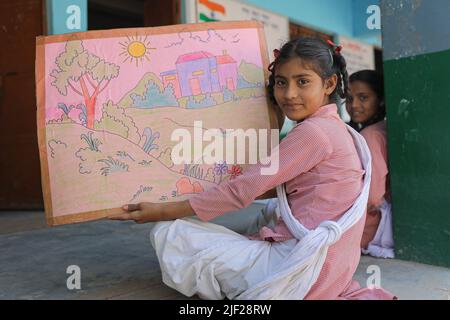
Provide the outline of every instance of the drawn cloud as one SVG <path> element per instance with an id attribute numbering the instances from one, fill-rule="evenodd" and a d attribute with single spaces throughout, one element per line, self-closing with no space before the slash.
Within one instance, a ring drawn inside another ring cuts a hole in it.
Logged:
<path id="1" fill-rule="evenodd" d="M 221 41 L 231 43 L 238 43 L 240 40 L 239 33 L 235 34 L 229 39 L 223 36 L 218 32 L 214 29 L 208 29 L 207 34 L 203 37 L 198 34 L 199 33 L 194 34 L 188 31 L 182 31 L 178 33 L 178 40 L 167 45 L 165 48 L 168 48 L 181 45 L 194 44 L 199 42 L 204 43 L 208 43 L 212 41 Z"/>

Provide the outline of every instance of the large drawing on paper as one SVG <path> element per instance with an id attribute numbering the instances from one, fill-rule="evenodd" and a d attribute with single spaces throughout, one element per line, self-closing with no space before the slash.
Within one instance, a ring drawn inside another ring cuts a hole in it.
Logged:
<path id="1" fill-rule="evenodd" d="M 116 210 L 124 203 L 178 201 L 236 177 L 245 171 L 245 165 L 221 162 L 207 165 L 199 163 L 173 164 L 172 152 L 176 142 L 171 140 L 171 133 L 178 128 L 184 128 L 193 134 L 212 128 L 251 128 L 270 129 L 270 117 L 265 91 L 265 68 L 267 64 L 261 28 L 254 22 L 225 23 L 115 30 L 38 38 L 37 50 L 38 125 L 44 194 L 48 221 L 51 225 L 99 219 Z"/>

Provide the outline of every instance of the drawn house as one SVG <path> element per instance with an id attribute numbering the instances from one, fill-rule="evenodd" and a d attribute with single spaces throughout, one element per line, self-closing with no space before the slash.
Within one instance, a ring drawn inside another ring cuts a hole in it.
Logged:
<path id="1" fill-rule="evenodd" d="M 163 82 L 163 86 L 166 87 L 170 84 L 172 84 L 176 98 L 211 93 L 220 92 L 225 88 L 231 91 L 236 90 L 238 73 L 237 62 L 224 50 L 222 55 L 218 56 L 214 56 L 208 52 L 202 51 L 180 55 L 175 63 L 176 69 L 160 73 Z"/>
<path id="2" fill-rule="evenodd" d="M 160 74 L 162 79 L 164 88 L 165 88 L 170 84 L 171 84 L 174 90 L 174 94 L 177 99 L 181 97 L 181 92 L 177 71 L 175 70 L 171 70 L 169 71 L 163 72 Z"/>
<path id="3" fill-rule="evenodd" d="M 220 87 L 222 88 L 226 88 L 231 91 L 236 90 L 237 84 L 237 78 L 238 74 L 237 63 L 232 57 L 227 54 L 226 50 L 223 50 L 223 54 L 216 57 L 217 65 L 217 71 L 218 71 Z"/>
<path id="4" fill-rule="evenodd" d="M 219 79 L 217 73 L 217 66 L 216 57 L 209 53 L 204 51 L 190 53 L 179 56 L 176 62 L 176 67 L 182 96 L 187 96 L 196 95 L 221 91 L 219 83 Z"/>

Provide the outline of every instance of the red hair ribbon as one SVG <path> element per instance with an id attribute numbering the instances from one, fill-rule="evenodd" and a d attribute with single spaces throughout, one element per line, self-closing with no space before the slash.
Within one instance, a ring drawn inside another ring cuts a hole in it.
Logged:
<path id="1" fill-rule="evenodd" d="M 339 55 L 341 52 L 343 48 L 342 44 L 341 46 L 340 44 L 339 46 L 335 44 L 335 43 L 328 39 L 327 42 L 328 44 L 334 48 L 334 52 Z"/>
<path id="2" fill-rule="evenodd" d="M 273 54 L 276 60 L 278 58 L 280 54 L 280 50 L 278 49 L 274 49 L 273 52 Z"/>
<path id="3" fill-rule="evenodd" d="M 274 49 L 273 52 L 273 54 L 275 58 L 275 60 L 269 64 L 268 69 L 271 72 L 273 72 L 273 69 L 275 65 L 275 61 L 277 60 L 280 55 L 280 50 L 278 49 Z"/>

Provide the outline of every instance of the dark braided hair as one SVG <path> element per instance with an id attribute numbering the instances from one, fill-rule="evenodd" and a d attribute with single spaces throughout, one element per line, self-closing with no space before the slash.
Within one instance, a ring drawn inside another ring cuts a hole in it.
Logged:
<path id="1" fill-rule="evenodd" d="M 274 94 L 275 76 L 276 67 L 290 59 L 295 58 L 301 58 L 303 62 L 309 63 L 311 67 L 324 81 L 336 74 L 338 79 L 336 88 L 330 96 L 330 103 L 338 103 L 339 98 L 346 99 L 348 95 L 348 74 L 346 68 L 346 62 L 344 58 L 340 53 L 340 47 L 336 47 L 327 43 L 320 39 L 316 38 L 298 38 L 290 41 L 283 45 L 274 61 L 269 65 L 270 77 L 269 75 L 268 93 L 272 102 L 277 105 Z"/>
<path id="2" fill-rule="evenodd" d="M 361 127 L 357 129 L 360 131 L 366 127 L 376 123 L 385 119 L 386 113 L 386 109 L 384 101 L 385 100 L 384 89 L 384 83 L 382 74 L 378 73 L 377 71 L 371 70 L 362 70 L 352 74 L 349 79 L 349 83 L 352 83 L 358 81 L 362 82 L 368 85 L 376 95 L 380 103 L 378 106 L 377 111 L 369 120 L 361 124 Z M 351 121 L 353 124 L 355 122 Z"/>

